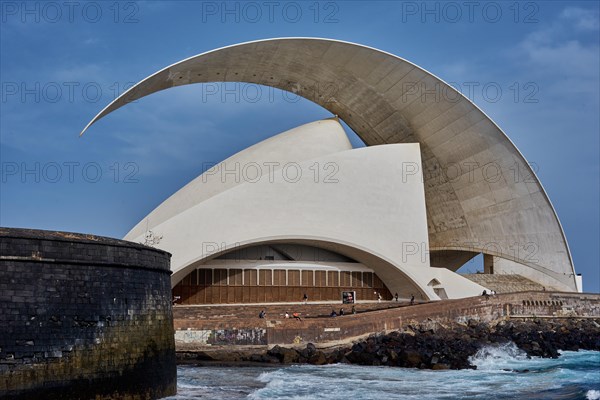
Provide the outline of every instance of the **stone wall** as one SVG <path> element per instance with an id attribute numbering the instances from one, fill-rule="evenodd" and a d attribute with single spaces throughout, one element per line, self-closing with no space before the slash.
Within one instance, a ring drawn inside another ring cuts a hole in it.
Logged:
<path id="1" fill-rule="evenodd" d="M 402 329 L 411 324 L 466 323 L 470 320 L 485 322 L 513 318 L 529 318 L 600 317 L 600 294 L 588 294 L 539 291 L 504 294 L 486 297 L 481 296 L 463 299 L 438 301 L 415 305 L 408 305 L 332 318 L 305 318 L 301 321 L 284 319 L 280 316 L 287 309 L 294 309 L 289 305 L 273 305 L 263 306 L 267 313 L 267 319 L 257 319 L 255 311 L 245 307 L 241 309 L 234 307 L 222 307 L 221 314 L 227 317 L 214 316 L 203 319 L 196 318 L 190 319 L 185 307 L 175 307 L 174 323 L 176 330 L 176 345 L 178 351 L 208 350 L 217 347 L 215 342 L 210 342 L 209 338 L 220 332 L 266 332 L 262 343 L 269 346 L 277 344 L 284 345 L 294 345 L 311 342 L 322 344 L 332 344 L 349 341 L 378 332 L 388 332 Z M 202 307 L 198 307 L 197 312 L 202 314 Z M 231 345 L 244 344 L 233 341 Z M 357 304 L 357 309 L 361 310 L 361 305 Z"/>
<path id="2" fill-rule="evenodd" d="M 94 236 L 56 232 L 0 228 L 0 397 L 10 399 L 137 398 L 158 398 L 176 393 L 176 367 L 171 302 L 169 254 L 159 250 L 128 242 Z"/>

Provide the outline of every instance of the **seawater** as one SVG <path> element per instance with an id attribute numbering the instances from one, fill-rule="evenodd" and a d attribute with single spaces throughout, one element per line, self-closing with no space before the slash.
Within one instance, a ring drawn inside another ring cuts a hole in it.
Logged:
<path id="1" fill-rule="evenodd" d="M 168 399 L 174 400 L 195 399 L 333 399 L 353 400 L 374 399 L 380 400 L 399 399 L 571 399 L 600 400 L 600 352 L 587 351 L 573 352 L 562 352 L 558 359 L 529 358 L 512 344 L 483 348 L 471 360 L 478 370 L 446 370 L 438 371 L 385 367 L 362 366 L 339 364 L 322 366 L 300 365 L 277 367 L 206 367 L 178 366 L 178 395 Z"/>

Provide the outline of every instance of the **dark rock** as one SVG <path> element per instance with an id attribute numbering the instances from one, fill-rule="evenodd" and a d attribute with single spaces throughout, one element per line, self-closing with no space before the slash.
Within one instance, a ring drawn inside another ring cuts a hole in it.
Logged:
<path id="1" fill-rule="evenodd" d="M 303 349 L 299 352 L 301 357 L 305 359 L 307 362 L 317 351 L 317 350 L 316 346 L 312 343 L 308 343 L 305 349 Z"/>
<path id="2" fill-rule="evenodd" d="M 276 345 L 266 353 L 270 356 L 276 357 L 282 363 L 287 364 L 294 363 L 299 361 L 299 354 L 296 350 L 283 347 Z"/>
<path id="3" fill-rule="evenodd" d="M 391 364 L 389 365 L 393 365 L 397 363 L 398 361 L 398 356 L 397 352 L 393 350 L 389 350 L 388 355 L 389 353 L 388 362 Z"/>
<path id="4" fill-rule="evenodd" d="M 280 362 L 280 361 L 277 357 L 271 356 L 267 354 L 252 354 L 248 359 L 248 361 L 264 363 L 276 364 Z"/>
<path id="5" fill-rule="evenodd" d="M 468 327 L 472 328 L 476 328 L 479 324 L 479 322 L 473 319 L 469 319 L 467 323 Z"/>
<path id="6" fill-rule="evenodd" d="M 367 365 L 375 365 L 376 356 L 373 353 L 352 351 L 346 355 L 346 359 L 352 364 Z"/>
<path id="7" fill-rule="evenodd" d="M 402 351 L 399 356 L 400 360 L 405 367 L 417 367 L 422 363 L 422 359 L 421 355 L 418 351 L 414 350 L 405 350 L 407 351 Z"/>
<path id="8" fill-rule="evenodd" d="M 327 358 L 325 354 L 321 351 L 316 351 L 310 358 L 308 361 L 310 364 L 317 365 L 322 365 L 327 364 Z"/>

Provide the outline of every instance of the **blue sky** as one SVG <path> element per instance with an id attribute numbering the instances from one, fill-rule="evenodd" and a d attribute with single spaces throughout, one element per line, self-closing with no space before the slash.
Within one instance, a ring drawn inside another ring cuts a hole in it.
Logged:
<path id="1" fill-rule="evenodd" d="M 120 238 L 150 210 L 202 171 L 206 163 L 219 161 L 251 144 L 298 125 L 331 116 L 327 111 L 303 99 L 291 103 L 281 92 L 264 89 L 257 102 L 213 95 L 206 86 L 194 85 L 158 93 L 128 106 L 97 123 L 81 140 L 77 135 L 88 121 L 129 85 L 178 60 L 219 47 L 256 39 L 295 36 L 323 37 L 356 42 L 396 54 L 457 85 L 502 128 L 530 162 L 535 163 L 539 177 L 556 208 L 568 238 L 577 271 L 583 273 L 585 291 L 600 291 L 599 262 L 599 167 L 600 97 L 599 2 L 483 2 L 343 1 L 209 2 L 40 2 L 2 1 L 0 11 L 0 118 L 2 179 L 0 189 L 0 225 L 83 232 Z M 349 132 L 355 146 L 361 142 Z"/>

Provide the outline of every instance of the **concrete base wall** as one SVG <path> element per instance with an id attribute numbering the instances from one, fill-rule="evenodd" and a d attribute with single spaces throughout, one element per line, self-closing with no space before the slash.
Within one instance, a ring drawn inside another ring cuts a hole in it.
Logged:
<path id="1" fill-rule="evenodd" d="M 176 366 L 173 334 L 169 262 L 170 255 L 165 252 L 132 243 L 97 237 L 65 233 L 8 229 L 1 228 L 0 237 L 0 398 L 6 399 L 142 398 L 151 400 L 176 393 Z"/>
<path id="2" fill-rule="evenodd" d="M 284 319 L 279 316 L 281 306 L 264 306 L 269 318 L 263 319 L 248 316 L 251 312 L 230 307 L 223 307 L 222 314 L 230 314 L 227 318 L 221 317 L 198 319 L 181 318 L 177 316 L 181 311 L 175 310 L 176 346 L 178 351 L 210 350 L 225 346 L 233 350 L 236 346 L 255 345 L 272 346 L 276 344 L 285 345 L 299 345 L 311 342 L 321 344 L 333 344 L 344 343 L 373 333 L 399 330 L 411 324 L 432 323 L 430 324 L 455 322 L 464 323 L 471 319 L 484 322 L 512 318 L 549 317 L 591 317 L 600 318 L 600 295 L 542 291 L 505 294 L 487 297 L 481 296 L 463 299 L 441 301 L 363 313 L 333 318 L 306 318 L 301 321 Z"/>

